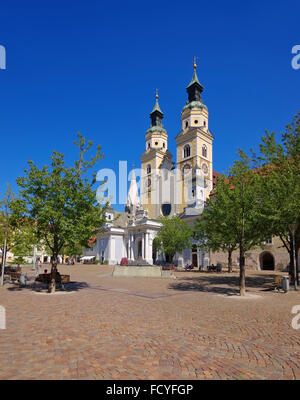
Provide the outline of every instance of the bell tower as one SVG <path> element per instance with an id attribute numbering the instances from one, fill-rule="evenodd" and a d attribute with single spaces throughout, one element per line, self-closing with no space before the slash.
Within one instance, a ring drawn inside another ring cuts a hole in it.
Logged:
<path id="1" fill-rule="evenodd" d="M 178 181 L 179 195 L 182 200 L 177 211 L 182 212 L 187 205 L 189 200 L 189 193 L 187 185 L 189 175 L 193 174 L 193 171 L 200 168 L 204 176 L 205 198 L 208 198 L 209 194 L 213 187 L 212 146 L 213 136 L 209 129 L 208 118 L 208 110 L 202 99 L 203 86 L 199 82 L 196 71 L 197 66 L 195 58 L 194 63 L 194 70 L 192 80 L 186 89 L 188 96 L 188 100 L 181 113 L 181 132 L 176 136 L 177 150 L 177 157 Z"/>
<path id="2" fill-rule="evenodd" d="M 150 115 L 151 125 L 149 129 L 147 130 L 145 140 L 146 148 L 141 157 L 141 167 L 142 169 L 140 193 L 141 191 L 141 202 L 144 209 L 147 210 L 150 218 L 156 218 L 160 215 L 159 192 L 159 182 L 160 168 L 163 162 L 166 161 L 171 163 L 172 156 L 168 150 L 168 136 L 166 131 L 163 127 L 162 120 L 164 115 L 160 108 L 158 101 L 158 90 L 156 90 L 156 101 L 153 109 Z"/>

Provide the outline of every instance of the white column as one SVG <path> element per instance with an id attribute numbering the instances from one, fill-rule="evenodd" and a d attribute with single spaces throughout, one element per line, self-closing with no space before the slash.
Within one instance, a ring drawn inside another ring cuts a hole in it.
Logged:
<path id="1" fill-rule="evenodd" d="M 107 258 L 109 265 L 111 261 L 111 236 L 108 236 L 108 240 L 107 251 Z"/>
<path id="2" fill-rule="evenodd" d="M 142 237 L 142 259 L 145 259 L 145 250 L 144 245 L 145 241 L 144 238 L 145 234 L 143 232 Z"/>
<path id="3" fill-rule="evenodd" d="M 131 251 L 131 260 L 134 260 L 135 256 L 134 258 L 134 239 L 132 234 L 131 237 L 130 241 L 131 245 L 130 243 Z"/>
<path id="4" fill-rule="evenodd" d="M 150 235 L 151 234 L 147 233 L 145 235 L 145 258 L 148 263 L 153 264 L 152 252 L 152 248 L 149 244 L 150 241 L 149 240 Z"/>
<path id="5" fill-rule="evenodd" d="M 144 248 L 145 248 L 144 252 L 144 256 L 145 260 L 149 261 L 148 260 L 148 233 L 145 233 L 144 236 L 145 236 L 144 241 Z"/>
<path id="6" fill-rule="evenodd" d="M 128 254 L 127 255 L 128 259 L 131 259 L 130 248 L 130 233 L 128 236 Z"/>
<path id="7" fill-rule="evenodd" d="M 132 245 L 131 232 L 129 235 L 128 245 L 129 251 L 129 259 L 132 260 Z"/>

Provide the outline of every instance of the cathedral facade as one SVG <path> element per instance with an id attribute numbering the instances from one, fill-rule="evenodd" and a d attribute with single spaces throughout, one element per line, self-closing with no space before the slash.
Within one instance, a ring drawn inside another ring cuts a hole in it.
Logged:
<path id="1" fill-rule="evenodd" d="M 159 105 L 157 92 L 154 107 L 150 115 L 151 124 L 145 135 L 145 149 L 141 156 L 141 166 L 140 195 L 134 172 L 132 174 L 124 213 L 116 212 L 110 206 L 106 213 L 106 222 L 101 231 L 89 249 L 85 249 L 85 256 L 94 256 L 102 262 L 106 260 L 110 264 L 118 264 L 125 256 L 131 264 L 150 265 L 166 261 L 163 254 L 154 252 L 153 241 L 161 226 L 158 219 L 161 215 L 166 216 L 178 215 L 192 225 L 202 212 L 205 201 L 208 197 L 213 187 L 214 174 L 213 169 L 213 136 L 209 128 L 209 116 L 207 107 L 203 102 L 202 97 L 203 87 L 198 79 L 196 71 L 196 64 L 194 64 L 194 70 L 191 82 L 187 87 L 187 101 L 181 112 L 181 125 L 176 139 L 177 147 L 175 164 L 172 154 L 168 151 L 168 135 L 163 125 L 163 119 L 164 115 Z M 195 267 L 209 265 L 209 255 L 201 251 L 197 251 L 196 246 L 191 249 L 187 249 L 176 255 L 176 265 L 194 264 Z"/>
<path id="2" fill-rule="evenodd" d="M 150 265 L 154 263 L 161 264 L 167 261 L 164 254 L 156 252 L 153 247 L 153 241 L 161 227 L 159 216 L 172 216 L 177 215 L 192 226 L 202 213 L 205 202 L 208 198 L 214 186 L 218 173 L 213 170 L 213 136 L 209 128 L 209 118 L 208 109 L 202 99 L 203 85 L 198 81 L 195 63 L 192 80 L 186 89 L 187 93 L 187 100 L 181 112 L 181 125 L 176 140 L 177 145 L 176 163 L 168 149 L 168 134 L 163 125 L 163 119 L 164 115 L 159 105 L 157 92 L 154 107 L 150 115 L 151 124 L 145 135 L 145 149 L 141 156 L 140 195 L 134 171 L 132 172 L 126 205 L 124 212 L 117 212 L 110 206 L 106 212 L 106 221 L 98 237 L 94 238 L 90 248 L 84 251 L 86 257 L 95 257 L 102 262 L 107 261 L 110 265 L 119 264 L 122 258 L 126 257 L 131 265 Z M 263 247 L 258 247 L 246 253 L 246 267 L 255 269 L 278 270 L 286 270 L 290 258 L 278 238 L 270 238 Z M 219 252 L 209 254 L 199 250 L 196 241 L 192 247 L 175 256 L 175 264 L 181 266 L 193 264 L 197 268 L 204 268 L 208 265 L 220 263 L 227 265 L 227 253 Z M 239 255 L 236 250 L 233 254 L 233 266 L 238 267 L 239 263 Z"/>

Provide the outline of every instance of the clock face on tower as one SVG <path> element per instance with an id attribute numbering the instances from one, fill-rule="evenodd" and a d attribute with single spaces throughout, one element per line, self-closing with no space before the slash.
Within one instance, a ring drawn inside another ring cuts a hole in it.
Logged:
<path id="1" fill-rule="evenodd" d="M 186 174 L 190 172 L 191 168 L 190 164 L 185 164 L 183 168 L 183 174 Z"/>
<path id="2" fill-rule="evenodd" d="M 205 175 L 209 174 L 208 173 L 208 167 L 206 163 L 203 163 L 202 166 L 202 170 Z"/>

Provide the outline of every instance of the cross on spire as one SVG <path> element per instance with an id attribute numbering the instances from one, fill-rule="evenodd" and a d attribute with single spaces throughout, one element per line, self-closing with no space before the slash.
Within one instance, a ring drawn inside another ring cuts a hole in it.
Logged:
<path id="1" fill-rule="evenodd" d="M 194 56 L 194 65 L 193 66 L 195 71 L 197 67 L 196 61 L 198 61 L 196 60 L 200 58 L 198 57 Z"/>
<path id="2" fill-rule="evenodd" d="M 197 76 L 196 70 L 197 66 L 196 61 L 198 58 L 199 57 L 194 56 L 194 66 L 193 64 L 194 69 L 193 76 L 191 81 L 187 88 L 188 96 L 188 103 L 190 103 L 194 101 L 201 101 L 201 94 L 203 90 L 203 86 L 200 83 Z"/>

